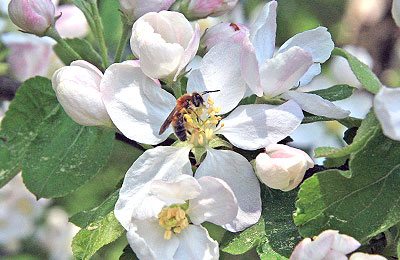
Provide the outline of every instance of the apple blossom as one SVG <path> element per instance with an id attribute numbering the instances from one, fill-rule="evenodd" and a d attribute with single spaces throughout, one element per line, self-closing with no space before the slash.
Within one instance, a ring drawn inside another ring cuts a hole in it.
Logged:
<path id="1" fill-rule="evenodd" d="M 331 36 L 325 27 L 321 27 L 298 34 L 294 36 L 282 45 L 275 56 L 276 13 L 277 1 L 271 1 L 266 4 L 254 23 L 251 27 L 249 37 L 244 37 L 241 46 L 241 53 L 236 57 L 240 57 L 240 71 L 238 72 L 251 91 L 258 96 L 264 95 L 269 98 L 280 96 L 287 100 L 291 99 L 297 102 L 302 109 L 313 114 L 323 116 L 334 118 L 343 118 L 348 116 L 349 112 L 338 107 L 329 101 L 322 98 L 314 94 L 303 93 L 298 91 L 291 91 L 292 87 L 308 84 L 314 76 L 321 72 L 321 64 L 329 58 L 334 46 Z M 232 41 L 232 38 L 226 38 L 225 41 Z"/>
<path id="2" fill-rule="evenodd" d="M 213 1 L 207 0 L 190 0 L 188 4 L 187 9 L 183 12 L 188 19 L 192 20 L 204 18 L 208 16 L 212 16 L 215 17 L 220 16 L 230 11 L 235 7 L 239 0 L 211 0 Z"/>
<path id="3" fill-rule="evenodd" d="M 134 24 L 130 42 L 133 53 L 140 61 L 143 72 L 148 76 L 152 78 L 161 78 L 169 81 L 176 80 L 179 75 L 186 66 L 194 57 L 198 49 L 200 38 L 200 29 L 197 23 L 194 31 L 188 20 L 180 13 L 168 11 L 162 11 L 158 13 L 151 12 L 144 15 L 137 20 Z"/>
<path id="4" fill-rule="evenodd" d="M 379 92 L 375 95 L 374 102 L 374 110 L 377 117 L 382 126 L 383 132 L 385 135 L 394 140 L 400 141 L 400 108 L 399 104 L 400 96 L 400 88 L 394 88 L 382 87 Z"/>
<path id="5" fill-rule="evenodd" d="M 362 252 L 358 252 L 353 254 L 352 254 L 349 259 L 350 260 L 386 260 L 388 259 L 380 255 L 361 253 Z"/>
<path id="6" fill-rule="evenodd" d="M 155 152 L 149 149 L 134 164 L 126 174 L 114 212 L 116 217 L 128 232 L 127 236 L 129 244 L 140 259 L 172 259 L 176 260 L 197 259 L 219 259 L 218 243 L 210 238 L 207 230 L 199 225 L 205 221 L 220 225 L 227 223 L 236 217 L 238 209 L 236 198 L 228 185 L 222 180 L 209 176 L 196 179 L 184 173 L 191 169 L 188 164 L 168 164 L 166 168 L 159 168 L 159 171 L 146 171 L 142 168 L 155 167 L 148 164 L 141 165 L 144 161 L 147 153 Z M 139 190 L 137 184 L 142 179 L 150 180 Z M 158 147 L 161 149 L 174 150 L 173 147 Z M 157 162 L 156 158 L 150 158 L 152 162 Z"/>
<path id="7" fill-rule="evenodd" d="M 13 23 L 15 24 L 23 30 L 29 33 L 35 34 L 39 36 L 44 36 L 49 27 L 53 26 L 55 22 L 55 7 L 51 0 L 13 0 L 9 3 L 8 10 L 9 16 Z"/>
<path id="8" fill-rule="evenodd" d="M 219 92 L 209 94 L 208 107 L 203 108 L 200 120 L 188 114 L 188 126 L 196 128 L 183 147 L 176 147 L 185 151 L 185 155 L 175 155 L 169 154 L 169 150 L 157 149 L 155 156 L 169 161 L 176 156 L 180 156 L 189 164 L 188 152 L 193 148 L 200 147 L 208 153 L 195 173 L 195 177 L 208 176 L 216 177 L 225 180 L 233 191 L 238 201 L 239 211 L 236 219 L 223 227 L 233 231 L 239 231 L 257 222 L 261 213 L 260 187 L 251 165 L 243 156 L 233 151 L 221 150 L 214 149 L 211 145 L 213 139 L 217 138 L 217 134 L 223 135 L 234 145 L 243 149 L 255 150 L 277 142 L 291 133 L 300 124 L 303 117 L 301 110 L 295 102 L 289 101 L 279 107 L 265 104 L 246 105 L 240 106 L 233 110 L 237 106 L 245 91 L 245 83 L 236 76 L 238 67 L 234 65 L 239 48 L 228 49 L 233 46 L 218 44 L 205 57 L 202 61 L 213 58 L 217 63 L 208 68 L 208 79 L 212 79 Z M 100 86 L 102 97 L 108 113 L 116 127 L 127 137 L 138 142 L 154 145 L 163 142 L 173 131 L 169 127 L 162 135 L 158 134 L 160 128 L 163 123 L 176 104 L 176 99 L 169 93 L 158 86 L 138 68 L 128 64 L 112 64 L 105 73 Z M 206 87 L 202 81 L 202 75 L 197 71 L 193 71 L 188 83 L 188 93 L 204 91 Z M 226 114 L 232 110 L 231 114 L 224 118 L 216 114 Z M 156 169 L 166 167 L 159 165 Z"/>
<path id="9" fill-rule="evenodd" d="M 158 12 L 164 10 L 168 10 L 170 7 L 175 1 L 176 0 L 149 0 L 145 1 L 135 0 L 119 0 L 121 8 L 121 9 L 131 22 L 133 22 L 140 17 L 145 14 L 149 12 Z"/>
<path id="10" fill-rule="evenodd" d="M 296 247 L 291 255 L 290 260 L 322 260 L 327 259 L 346 260 L 348 259 L 346 255 L 352 252 L 358 248 L 361 244 L 355 239 L 349 236 L 345 235 L 339 234 L 339 231 L 331 230 L 327 230 L 312 239 L 314 240 L 312 242 L 310 238 L 303 239 Z"/>
<path id="11" fill-rule="evenodd" d="M 271 144 L 265 148 L 266 153 L 260 153 L 256 158 L 256 173 L 260 180 L 262 182 L 271 188 L 287 191 L 294 189 L 300 183 L 304 176 L 306 170 L 314 166 L 314 163 L 308 154 L 298 149 L 279 144 Z"/>
<path id="12" fill-rule="evenodd" d="M 58 70 L 53 74 L 52 81 L 52 86 L 57 96 L 57 98 L 67 114 L 76 122 L 82 125 L 89 126 L 103 126 L 112 127 L 112 123 L 103 103 L 100 92 L 100 82 L 103 76 L 102 72 L 93 65 L 82 60 L 72 62 L 70 66 L 66 66 Z"/>

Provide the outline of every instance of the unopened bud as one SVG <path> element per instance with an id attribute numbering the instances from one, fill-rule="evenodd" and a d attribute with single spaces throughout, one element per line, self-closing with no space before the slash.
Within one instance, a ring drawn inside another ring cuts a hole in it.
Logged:
<path id="1" fill-rule="evenodd" d="M 205 18 L 208 16 L 216 17 L 221 16 L 230 11 L 235 7 L 239 0 L 219 0 L 215 1 L 203 0 L 190 0 L 187 8 L 184 12 L 185 16 L 190 20 Z"/>
<path id="2" fill-rule="evenodd" d="M 113 125 L 107 112 L 100 93 L 100 84 L 103 74 L 93 65 L 85 61 L 80 60 L 72 62 L 70 66 L 66 66 L 57 70 L 53 75 L 52 80 L 52 86 L 57 96 L 58 100 L 63 107 L 65 111 L 73 120 L 79 124 L 87 126 L 105 126 L 110 127 Z"/>
<path id="3" fill-rule="evenodd" d="M 11 1 L 8 7 L 9 16 L 13 23 L 22 29 L 23 31 L 34 34 L 38 36 L 44 36 L 49 27 L 53 26 L 55 22 L 55 7 L 51 0 L 11 0 Z"/>
<path id="4" fill-rule="evenodd" d="M 164 10 L 168 10 L 171 5 L 176 1 L 174 0 L 149 0 L 145 1 L 133 0 L 119 0 L 121 8 L 123 12 L 131 22 L 133 22 L 140 17 L 145 14 L 149 12 L 158 12 Z"/>
<path id="5" fill-rule="evenodd" d="M 273 144 L 266 147 L 266 153 L 259 154 L 256 158 L 256 173 L 259 179 L 270 188 L 279 189 L 283 191 L 288 191 L 293 189 L 300 183 L 304 176 L 306 170 L 314 166 L 312 159 L 304 152 L 298 149 L 279 144 Z"/>

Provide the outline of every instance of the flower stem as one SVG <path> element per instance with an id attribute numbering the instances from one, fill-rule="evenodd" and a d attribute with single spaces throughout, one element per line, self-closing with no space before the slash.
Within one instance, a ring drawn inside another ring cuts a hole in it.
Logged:
<path id="1" fill-rule="evenodd" d="M 105 68 L 107 68 L 110 64 L 109 60 L 108 59 L 107 49 L 103 32 L 103 26 L 99 12 L 97 4 L 97 0 L 90 0 L 89 2 L 92 10 L 93 18 L 95 25 L 95 33 L 99 46 L 100 52 Z"/>
<path id="2" fill-rule="evenodd" d="M 121 61 L 122 54 L 124 49 L 126 45 L 127 40 L 129 39 L 132 26 L 132 24 L 126 23 L 123 24 L 122 34 L 119 43 L 116 53 L 114 61 L 114 63 L 117 63 Z"/>
<path id="3" fill-rule="evenodd" d="M 172 85 L 171 85 L 175 96 L 177 99 L 181 97 L 182 96 L 182 92 L 181 87 L 180 80 L 175 81 L 177 82 L 172 83 Z"/>
<path id="4" fill-rule="evenodd" d="M 46 35 L 52 38 L 57 41 L 57 43 L 61 45 L 73 58 L 75 60 L 82 60 L 83 58 L 66 42 L 59 34 L 55 27 L 51 27 L 47 30 Z"/>

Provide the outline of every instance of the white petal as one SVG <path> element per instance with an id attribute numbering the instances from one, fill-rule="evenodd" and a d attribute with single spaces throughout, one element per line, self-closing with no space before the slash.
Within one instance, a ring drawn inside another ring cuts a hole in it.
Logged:
<path id="1" fill-rule="evenodd" d="M 164 232 L 165 230 L 160 227 L 157 221 L 150 221 L 145 220 L 141 221 L 134 221 L 130 224 L 129 229 L 127 236 L 128 241 L 132 249 L 135 253 L 138 258 L 142 260 L 158 260 L 160 259 L 171 260 L 175 259 L 173 257 L 179 245 L 179 241 L 177 237 L 173 235 L 169 240 L 164 239 Z"/>
<path id="2" fill-rule="evenodd" d="M 305 50 L 311 54 L 313 58 L 313 62 L 317 62 L 322 63 L 326 61 L 330 57 L 331 53 L 334 48 L 334 44 L 331 38 L 331 34 L 327 30 L 327 28 L 323 27 L 317 27 L 316 29 L 310 30 L 297 34 L 291 38 L 282 45 L 278 51 L 280 53 L 284 52 L 294 46 L 298 46 Z"/>
<path id="3" fill-rule="evenodd" d="M 294 100 L 304 110 L 315 115 L 328 117 L 333 118 L 338 118 L 336 119 L 344 118 L 350 115 L 350 111 L 341 108 L 315 94 L 304 93 L 297 91 L 288 91 L 282 95 L 283 98 L 288 99 Z"/>
<path id="4" fill-rule="evenodd" d="M 200 39 L 201 35 L 200 28 L 199 24 L 196 24 L 194 33 L 192 38 L 191 38 L 187 48 L 184 51 L 184 55 L 181 61 L 177 71 L 174 77 L 174 81 L 176 80 L 179 75 L 182 71 L 195 56 L 199 47 Z"/>
<path id="5" fill-rule="evenodd" d="M 196 179 L 189 175 L 184 174 L 179 176 L 175 179 L 168 181 L 159 180 L 155 180 L 151 183 L 150 190 L 155 195 L 159 198 L 168 203 L 168 205 L 175 204 L 184 204 L 186 200 L 193 199 L 199 196 L 201 192 L 201 187 L 199 183 Z"/>
<path id="6" fill-rule="evenodd" d="M 393 18 L 395 21 L 398 27 L 399 25 L 400 27 L 400 1 L 398 0 L 393 0 L 392 10 L 392 14 Z"/>
<path id="7" fill-rule="evenodd" d="M 190 219 L 194 224 L 198 225 L 206 221 L 219 225 L 223 225 L 229 223 L 237 216 L 238 210 L 237 200 L 233 192 L 226 182 L 220 179 L 208 176 L 198 178 L 198 181 L 201 186 L 201 194 L 197 197 L 189 201 L 189 208 L 187 212 L 190 217 Z"/>
<path id="8" fill-rule="evenodd" d="M 103 74 L 97 67 L 90 63 L 84 60 L 78 60 L 71 62 L 70 66 L 77 66 L 85 68 L 95 73 L 101 78 L 103 77 Z M 98 84 L 97 86 L 98 90 L 99 88 Z"/>
<path id="9" fill-rule="evenodd" d="M 100 86 L 102 97 L 108 113 L 116 126 L 126 137 L 142 143 L 151 144 L 157 144 L 163 141 L 172 133 L 172 129 L 167 130 L 163 135 L 158 135 L 159 129 L 176 104 L 176 99 L 166 91 L 162 89 L 151 79 L 144 75 L 140 68 L 124 63 L 126 64 L 112 64 L 106 71 Z"/>
<path id="10" fill-rule="evenodd" d="M 153 149 L 148 150 L 139 157 L 129 169 L 125 176 L 114 211 L 115 216 L 124 228 L 128 229 L 132 214 L 135 213 L 135 218 L 140 219 L 145 219 L 154 216 L 159 213 L 151 207 L 154 206 L 143 202 L 145 198 L 149 197 L 150 189 L 150 185 L 153 180 L 171 180 L 182 174 L 192 174 L 191 166 L 188 157 L 190 148 L 186 147 L 164 147 L 160 146 Z"/>
<path id="11" fill-rule="evenodd" d="M 232 110 L 239 103 L 247 89 L 245 83 L 241 77 L 240 55 L 241 51 L 240 45 L 232 42 L 223 42 L 213 47 L 204 57 L 200 66 L 200 71 L 203 77 L 206 90 L 221 90 L 218 92 L 208 94 L 213 98 L 215 103 L 214 106 L 221 106 L 221 114 L 224 114 Z M 188 88 L 188 93 L 193 84 L 189 77 Z"/>
<path id="12" fill-rule="evenodd" d="M 263 90 L 261 86 L 260 77 L 259 65 L 257 59 L 254 47 L 250 41 L 248 37 L 244 37 L 242 41 L 241 62 L 241 71 L 242 77 L 251 90 L 258 96 L 263 96 Z"/>
<path id="13" fill-rule="evenodd" d="M 219 252 L 218 243 L 209 236 L 207 229 L 201 226 L 190 225 L 182 230 L 177 236 L 179 240 L 179 246 L 175 254 L 173 259 L 176 260 L 219 260 Z"/>
<path id="14" fill-rule="evenodd" d="M 321 65 L 318 63 L 314 63 L 300 79 L 298 83 L 296 83 L 296 86 L 304 86 L 310 83 L 313 78 L 321 73 Z"/>
<path id="15" fill-rule="evenodd" d="M 265 59 L 269 59 L 273 56 L 275 48 L 276 26 L 276 15 L 277 1 L 269 1 L 264 7 L 257 18 L 255 22 L 251 27 L 250 37 L 251 41 L 254 45 L 255 51 L 259 65 L 263 63 Z"/>
<path id="16" fill-rule="evenodd" d="M 258 180 L 249 162 L 241 155 L 235 152 L 227 150 L 222 150 L 208 149 L 206 157 L 197 170 L 195 174 L 196 179 L 205 176 L 212 176 L 224 180 L 229 186 L 232 189 L 237 200 L 239 209 L 236 218 L 231 222 L 223 226 L 225 228 L 230 231 L 235 232 L 243 230 L 251 225 L 255 224 L 259 220 L 261 213 L 261 207 L 260 188 Z"/>
<path id="17" fill-rule="evenodd" d="M 318 236 L 316 240 L 312 241 L 308 238 L 303 239 L 295 248 L 289 260 L 305 260 L 318 259 L 322 260 L 329 253 L 332 244 L 334 240 L 335 234 L 332 230 L 327 230 L 329 231 L 325 231 Z"/>
<path id="18" fill-rule="evenodd" d="M 260 69 L 260 76 L 261 84 L 265 94 L 269 97 L 274 97 L 287 91 L 294 86 L 307 71 L 313 63 L 311 55 L 304 50 L 298 47 L 294 47 L 284 52 L 279 54 L 273 58 L 265 60 Z"/>
<path id="19" fill-rule="evenodd" d="M 256 158 L 256 173 L 261 182 L 271 188 L 276 189 L 283 189 L 289 186 L 290 178 L 290 173 L 284 168 L 279 165 L 275 164 L 273 160 L 265 153 L 260 153 Z"/>
<path id="20" fill-rule="evenodd" d="M 400 97 L 400 88 L 392 88 L 394 89 L 383 87 L 376 95 L 374 99 L 374 110 L 376 115 L 382 126 L 383 131 L 385 135 L 394 140 L 400 141 L 400 107 L 399 103 Z"/>
<path id="21" fill-rule="evenodd" d="M 386 260 L 388 259 L 380 255 L 374 255 L 358 252 L 353 254 L 352 254 L 349 259 L 350 260 Z"/>
<path id="22" fill-rule="evenodd" d="M 234 145 L 240 148 L 248 150 L 253 150 L 268 146 L 270 144 L 276 143 L 291 134 L 300 124 L 303 118 L 302 112 L 299 106 L 293 101 L 289 101 L 279 106 L 276 106 L 263 104 L 245 105 L 240 106 L 233 111 L 230 115 L 221 121 L 220 125 L 225 124 L 218 132 L 218 134 L 222 134 Z"/>
<path id="23" fill-rule="evenodd" d="M 350 236 L 343 234 L 338 234 L 340 235 L 336 235 L 334 241 L 331 248 L 344 254 L 348 254 L 354 251 L 362 245 L 354 238 Z"/>

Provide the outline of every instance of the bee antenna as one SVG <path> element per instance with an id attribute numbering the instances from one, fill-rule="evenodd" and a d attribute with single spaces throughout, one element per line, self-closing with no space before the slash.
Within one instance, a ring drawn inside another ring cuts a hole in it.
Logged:
<path id="1" fill-rule="evenodd" d="M 214 92 L 218 92 L 221 90 L 213 90 L 209 91 L 205 91 L 200 94 L 202 95 Z"/>

